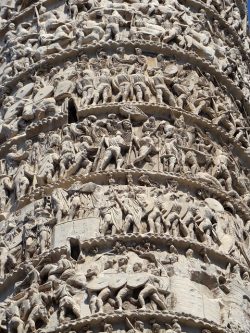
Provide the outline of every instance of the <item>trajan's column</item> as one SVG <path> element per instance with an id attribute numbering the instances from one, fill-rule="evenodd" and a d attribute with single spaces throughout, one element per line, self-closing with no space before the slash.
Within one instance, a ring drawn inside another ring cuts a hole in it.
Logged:
<path id="1" fill-rule="evenodd" d="M 250 327 L 250 94 L 250 40 L 247 36 L 246 3 L 240 0 L 0 0 L 0 277 L 0 333 L 250 333 Z"/>

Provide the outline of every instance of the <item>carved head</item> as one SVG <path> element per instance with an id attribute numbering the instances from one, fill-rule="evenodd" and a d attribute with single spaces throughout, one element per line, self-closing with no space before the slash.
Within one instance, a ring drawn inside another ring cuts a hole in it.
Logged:
<path id="1" fill-rule="evenodd" d="M 180 328 L 180 326 L 178 322 L 178 319 L 173 319 L 172 323 L 173 327 L 173 328 L 178 329 Z"/>
<path id="2" fill-rule="evenodd" d="M 102 75 L 106 75 L 109 76 L 110 74 L 110 70 L 108 69 L 101 69 L 101 73 Z"/>
<path id="3" fill-rule="evenodd" d="M 136 321 L 134 325 L 135 329 L 136 329 L 142 332 L 144 329 L 144 323 L 141 321 Z"/>
<path id="4" fill-rule="evenodd" d="M 150 116 L 148 119 L 148 122 L 152 124 L 156 123 L 155 122 L 155 117 L 154 116 Z"/>
<path id="5" fill-rule="evenodd" d="M 45 133 L 41 132 L 40 134 L 39 132 L 38 139 L 40 142 L 44 141 L 45 137 L 46 137 Z"/>
<path id="6" fill-rule="evenodd" d="M 142 55 L 142 50 L 139 48 L 135 48 L 135 54 L 139 56 Z"/>
<path id="7" fill-rule="evenodd" d="M 117 50 L 118 54 L 122 54 L 122 56 L 125 52 L 125 51 L 124 47 L 118 47 Z"/>
<path id="8" fill-rule="evenodd" d="M 161 328 L 161 326 L 159 324 L 155 323 L 152 325 L 152 331 L 156 333 L 160 332 Z"/>
<path id="9" fill-rule="evenodd" d="M 9 26 L 9 30 L 10 30 L 14 31 L 16 28 L 14 23 L 10 23 Z"/>
<path id="10" fill-rule="evenodd" d="M 190 201 L 194 202 L 194 198 L 192 196 L 188 195 L 186 198 L 186 202 L 190 202 Z"/>
<path id="11" fill-rule="evenodd" d="M 118 266 L 120 266 L 120 267 L 127 264 L 128 262 L 128 258 L 126 257 L 122 257 L 118 259 Z"/>
<path id="12" fill-rule="evenodd" d="M 170 244 L 170 253 L 176 253 L 177 251 L 176 247 L 172 244 L 171 246 Z"/>
<path id="13" fill-rule="evenodd" d="M 89 279 L 93 277 L 93 276 L 97 276 L 97 269 L 91 268 L 87 270 L 86 275 L 85 275 L 87 279 Z"/>
<path id="14" fill-rule="evenodd" d="M 96 116 L 92 115 L 91 115 L 86 118 L 92 123 L 96 122 L 97 118 Z"/>
<path id="15" fill-rule="evenodd" d="M 128 173 L 130 174 L 127 174 L 127 181 L 129 185 L 133 185 L 133 178 L 132 174 Z"/>
<path id="16" fill-rule="evenodd" d="M 188 258 L 192 258 L 193 256 L 193 250 L 189 248 L 186 252 L 186 257 Z"/>
<path id="17" fill-rule="evenodd" d="M 104 270 L 106 270 L 112 268 L 114 264 L 114 261 L 109 259 L 109 260 L 106 261 L 104 265 Z"/>
<path id="18" fill-rule="evenodd" d="M 122 123 L 124 130 L 128 130 L 132 128 L 132 126 L 130 120 L 126 119 L 128 120 L 124 120 Z"/>
<path id="19" fill-rule="evenodd" d="M 31 285 L 30 289 L 29 290 L 29 294 L 33 294 L 37 292 L 38 292 L 39 286 L 39 284 L 38 283 L 34 283 L 34 281 Z"/>
<path id="20" fill-rule="evenodd" d="M 17 145 L 13 145 L 9 150 L 9 151 L 14 153 L 17 152 Z"/>
<path id="21" fill-rule="evenodd" d="M 152 69 L 147 69 L 148 75 L 150 76 L 154 76 L 155 72 L 155 69 L 151 68 Z"/>
<path id="22" fill-rule="evenodd" d="M 177 199 L 177 195 L 173 193 L 172 192 L 170 196 L 170 200 L 172 200 L 172 201 L 176 199 Z"/>
<path id="23" fill-rule="evenodd" d="M 46 11 L 46 7 L 42 6 L 40 6 L 39 13 L 40 14 L 44 14 Z"/>
<path id="24" fill-rule="evenodd" d="M 138 262 L 136 262 L 133 266 L 133 271 L 136 272 L 142 272 L 142 264 Z"/>
<path id="25" fill-rule="evenodd" d="M 104 331 L 110 333 L 113 331 L 113 328 L 111 324 L 107 324 L 107 322 L 104 326 Z"/>

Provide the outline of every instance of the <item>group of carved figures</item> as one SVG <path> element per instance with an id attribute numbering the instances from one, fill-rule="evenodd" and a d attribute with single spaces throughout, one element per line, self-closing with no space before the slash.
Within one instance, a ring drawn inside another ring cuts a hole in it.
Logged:
<path id="1" fill-rule="evenodd" d="M 0 322 L 2 328 L 7 328 L 7 333 L 26 332 L 35 332 L 38 328 L 42 328 L 49 324 L 51 319 L 51 313 L 56 313 L 57 319 L 53 316 L 52 322 L 55 327 L 57 320 L 60 325 L 73 319 L 78 319 L 91 314 L 100 313 L 109 313 L 115 310 L 119 311 L 134 310 L 140 309 L 149 311 L 162 310 L 169 310 L 177 304 L 174 296 L 174 292 L 170 286 L 170 280 L 176 274 L 185 279 L 185 273 L 191 275 L 196 272 L 197 283 L 201 284 L 197 270 L 202 276 L 202 272 L 206 272 L 213 280 L 213 286 L 209 285 L 212 293 L 216 295 L 215 299 L 219 297 L 224 310 L 227 315 L 222 315 L 222 323 L 233 327 L 232 318 L 226 304 L 227 297 L 234 285 L 240 286 L 244 291 L 242 295 L 248 297 L 246 291 L 250 284 L 248 272 L 242 272 L 239 265 L 228 265 L 226 270 L 219 271 L 209 261 L 207 254 L 204 257 L 206 264 L 193 256 L 193 250 L 189 249 L 184 253 L 180 255 L 175 247 L 171 245 L 169 251 L 163 251 L 166 257 L 160 256 L 156 246 L 152 251 L 152 244 L 138 244 L 135 248 L 132 244 L 124 245 L 117 242 L 111 251 L 103 252 L 93 255 L 82 256 L 78 264 L 66 255 L 62 255 L 56 261 L 46 262 L 35 267 L 30 263 L 25 263 L 23 278 L 15 282 L 12 294 L 5 299 L 0 305 Z M 174 320 L 172 326 L 166 325 L 169 333 L 176 332 L 181 333 L 181 326 Z M 204 285 L 209 284 L 209 278 L 203 280 Z M 248 307 L 246 313 L 250 312 Z M 192 281 L 196 281 L 194 276 Z"/>
<path id="2" fill-rule="evenodd" d="M 216 190 L 225 191 L 232 197 L 241 198 L 246 208 L 250 207 L 249 185 L 250 175 L 228 148 L 212 140 L 208 133 L 186 123 L 184 116 L 177 118 L 170 114 L 159 119 L 148 115 L 128 102 L 155 102 L 175 108 L 177 115 L 183 109 L 197 116 L 204 116 L 215 125 L 220 125 L 245 148 L 249 148 L 248 127 L 241 102 L 226 96 L 225 87 L 218 87 L 211 76 L 195 70 L 189 65 L 177 65 L 160 55 L 156 58 L 145 56 L 138 47 L 132 55 L 126 55 L 122 47 L 112 57 L 102 51 L 90 60 L 85 54 L 76 63 L 66 62 L 64 66 L 45 71 L 44 76 L 31 75 L 32 82 L 18 83 L 16 93 L 2 98 L 0 133 L 2 141 L 24 133 L 29 123 L 67 111 L 72 122 L 61 129 L 40 134 L 22 143 L 22 137 L 9 150 L 1 164 L 0 195 L 1 224 L 0 228 L 0 278 L 3 283 L 7 274 L 13 274 L 9 280 L 13 285 L 6 292 L 7 297 L 0 305 L 0 330 L 10 333 L 32 333 L 48 327 L 53 329 L 68 321 L 96 314 L 141 310 L 150 312 L 172 310 L 181 302 L 171 288 L 176 278 L 183 278 L 184 291 L 202 290 L 204 298 L 208 295 L 222 311 L 218 322 L 229 327 L 233 333 L 239 332 L 233 308 L 242 306 L 241 312 L 249 317 L 250 297 L 245 291 L 250 285 L 249 273 L 241 267 L 249 265 L 250 241 L 250 222 L 241 216 L 232 203 L 215 197 Z M 61 52 L 68 47 L 76 47 L 101 41 L 148 40 L 195 51 L 213 63 L 244 89 L 245 97 L 249 99 L 249 73 L 240 52 L 234 45 L 232 38 L 220 29 L 219 22 L 208 19 L 205 11 L 194 12 L 176 0 L 161 0 L 127 3 L 93 0 L 67 0 L 59 10 L 48 10 L 40 4 L 34 8 L 36 24 L 31 23 L 9 24 L 2 50 L 2 83 L 26 69 L 44 56 Z M 77 243 L 79 247 L 77 263 L 67 255 L 61 255 L 65 248 L 55 249 L 53 256 L 49 251 L 55 244 L 56 229 L 65 222 L 67 227 L 76 221 L 86 225 L 93 234 L 71 235 L 69 227 L 67 242 L 68 248 Z M 244 36 L 244 28 L 238 7 L 226 0 L 207 0 L 205 4 L 215 7 L 231 26 Z M 128 172 L 126 178 L 118 172 L 103 185 L 104 174 L 100 185 L 90 182 L 58 186 L 58 180 L 67 183 L 69 176 L 83 176 L 96 172 L 134 169 L 137 180 Z M 124 105 L 107 116 L 91 115 L 78 122 L 81 112 L 89 106 L 121 101 Z M 150 333 L 183 333 L 183 328 L 175 318 L 166 324 L 151 323 Z M 89 245 L 97 237 L 96 242 L 118 238 L 123 240 L 108 249 L 102 254 L 96 246 L 91 254 L 82 245 L 86 239 Z M 149 331 L 139 319 L 133 323 L 127 318 L 128 333 L 144 333 Z M 216 261 L 231 257 L 228 271 L 224 272 L 217 264 L 211 264 L 211 256 L 216 252 Z M 3 20 L 9 20 L 13 14 L 11 6 L 1 5 L 0 16 Z M 154 235 L 151 239 L 172 243 L 166 253 L 152 243 L 150 237 Z M 192 185 L 199 183 L 211 188 L 211 194 L 200 191 L 191 193 Z M 16 1 L 15 8 L 21 10 L 32 4 L 29 0 Z M 173 182 L 163 185 L 162 178 L 178 176 L 180 184 Z M 123 244 L 129 237 L 139 239 L 129 247 Z M 113 333 L 113 326 L 106 322 L 103 331 Z M 37 187 L 53 184 L 43 192 L 36 192 Z M 153 172 L 152 176 L 140 172 L 140 168 Z M 142 239 L 147 237 L 151 241 L 141 246 Z M 191 290 L 185 287 L 186 280 L 190 281 Z M 249 52 L 248 39 L 244 38 L 245 46 Z M 200 329 L 200 333 L 212 333 L 207 329 Z M 175 247 L 176 243 L 181 244 L 180 251 Z M 30 204 L 17 210 L 24 203 Z"/>
<path id="3" fill-rule="evenodd" d="M 0 5 L 0 28 L 2 28 L 6 25 L 8 24 L 9 20 L 14 18 L 16 16 L 21 12 L 31 5 L 38 2 L 38 0 L 3 0 Z"/>
<path id="4" fill-rule="evenodd" d="M 110 114 L 105 118 L 99 119 L 93 115 L 86 117 L 82 122 L 66 125 L 62 130 L 46 133 L 40 133 L 34 140 L 27 140 L 23 146 L 12 145 L 1 165 L 2 177 L 0 183 L 1 192 L 0 205 L 2 211 L 11 206 L 32 191 L 39 185 L 51 184 L 66 177 L 77 175 L 84 175 L 97 171 L 142 168 L 150 171 L 171 173 L 193 178 L 215 188 L 227 191 L 237 197 L 241 196 L 245 204 L 249 207 L 249 173 L 244 167 L 240 165 L 228 148 L 214 143 L 208 135 L 192 126 L 186 124 L 183 116 L 176 118 L 171 117 L 167 120 L 156 120 L 153 116 L 149 117 L 136 107 L 127 106 L 121 108 L 119 112 L 129 118 L 124 118 L 117 114 Z M 142 125 L 138 124 L 137 117 Z"/>
<path id="5" fill-rule="evenodd" d="M 17 214 L 15 218 L 9 219 L 1 235 L 0 246 L 0 279 L 4 278 L 5 274 L 10 272 L 18 262 L 22 262 L 23 259 L 28 260 L 35 255 L 43 254 L 47 250 L 50 248 L 51 242 L 51 230 L 54 223 L 54 220 L 46 206 L 40 202 L 35 204 L 34 211 L 26 213 L 24 209 L 24 215 L 19 215 Z"/>
<path id="6" fill-rule="evenodd" d="M 175 184 L 168 186 L 152 187 L 150 180 L 145 174 L 138 179 L 142 186 L 134 185 L 132 176 L 128 174 L 128 185 L 116 185 L 112 178 L 109 186 L 100 186 L 94 183 L 81 184 L 77 183 L 67 191 L 60 188 L 53 190 L 52 194 L 44 199 L 35 203 L 31 210 L 24 208 L 16 214 L 12 214 L 2 222 L 0 255 L 1 261 L 1 268 L 0 277 L 10 270 L 16 263 L 23 259 L 28 260 L 51 249 L 52 228 L 63 222 L 73 223 L 72 220 L 78 220 L 85 225 L 85 230 L 89 223 L 93 223 L 90 218 L 94 218 L 98 221 L 96 226 L 89 226 L 92 233 L 88 233 L 87 238 L 93 238 L 97 236 L 136 234 L 142 234 L 149 233 L 174 237 L 181 237 L 187 240 L 202 243 L 207 246 L 211 246 L 220 252 L 232 255 L 236 260 L 249 263 L 250 242 L 249 237 L 250 225 L 249 221 L 244 222 L 236 212 L 231 203 L 227 202 L 224 208 L 218 200 L 208 197 L 199 200 L 189 193 L 178 191 Z M 69 231 L 64 244 L 68 243 L 68 238 L 72 236 Z M 85 231 L 81 231 L 80 237 L 86 238 Z"/>
<path id="7" fill-rule="evenodd" d="M 240 22 L 244 20 L 237 5 L 235 1 L 225 0 L 227 1 L 215 0 L 201 0 L 208 6 L 213 8 L 227 21 L 229 25 L 233 28 L 241 35 L 246 32 L 245 30 L 244 23 Z M 65 10 L 70 17 L 75 20 L 80 12 L 82 11 L 86 12 L 93 9 L 97 7 L 108 6 L 112 8 L 118 5 L 118 1 L 114 1 L 100 0 L 89 0 L 85 1 L 79 0 L 65 0 Z M 21 11 L 34 4 L 38 2 L 37 0 L 29 1 L 31 0 L 3 0 L 0 6 L 0 25 L 2 27 L 8 23 L 8 20 L 13 18 L 13 16 L 18 15 Z M 162 6 L 166 6 L 174 12 L 178 8 L 178 2 L 173 0 L 155 0 L 151 3 L 150 1 L 144 1 L 142 4 L 138 1 L 134 1 L 132 2 L 137 8 L 150 15 L 157 13 Z"/>
<path id="8" fill-rule="evenodd" d="M 32 81 L 25 84 L 19 82 L 15 94 L 5 96 L 2 101 L 0 131 L 0 140 L 3 141 L 22 133 L 26 130 L 27 126 L 44 118 L 67 112 L 72 113 L 72 104 L 77 116 L 78 111 L 90 105 L 106 104 L 112 102 L 128 103 L 133 102 L 155 102 L 184 110 L 192 115 L 200 116 L 209 120 L 215 125 L 220 126 L 239 143 L 245 148 L 249 148 L 249 127 L 248 122 L 245 118 L 245 113 L 240 101 L 235 101 L 227 95 L 226 91 L 220 87 L 209 75 L 195 70 L 190 64 L 180 65 L 174 61 L 166 60 L 161 54 L 154 58 L 154 65 L 149 66 L 151 60 L 142 53 L 141 49 L 136 48 L 135 55 L 126 56 L 123 47 L 117 49 L 117 53 L 110 57 L 104 52 L 100 52 L 95 59 L 82 56 L 79 63 L 66 62 L 63 68 L 57 67 L 39 75 L 32 76 Z"/>
<path id="9" fill-rule="evenodd" d="M 208 18 L 204 9 L 196 13 L 176 0 L 171 0 L 169 5 L 142 4 L 140 9 L 140 3 L 131 4 L 131 8 L 128 4 L 113 3 L 110 7 L 100 5 L 98 1 L 93 0 L 90 10 L 78 13 L 76 20 L 68 17 L 67 13 L 58 11 L 48 10 L 42 6 L 38 6 L 35 11 L 35 19 L 38 23 L 21 23 L 16 27 L 14 23 L 10 23 L 4 39 L 4 44 L 2 50 L 2 64 L 3 78 L 7 78 L 29 68 L 32 64 L 46 55 L 61 52 L 68 47 L 76 47 L 101 41 L 142 40 L 149 39 L 183 49 L 197 52 L 201 56 L 209 60 L 238 84 L 248 89 L 249 71 L 245 63 L 240 50 L 235 46 L 231 35 L 226 34 L 225 30 L 221 29 L 218 21 L 213 21 Z M 236 19 L 236 24 L 241 25 L 240 19 Z M 75 5 L 70 12 L 75 12 Z M 237 6 L 232 13 L 237 13 Z M 149 8 L 146 12 L 143 7 Z M 246 49 L 249 51 L 249 44 Z"/>
<path id="10" fill-rule="evenodd" d="M 218 0 L 201 0 L 208 6 L 210 6 L 216 10 L 228 23 L 231 26 L 241 35 L 243 35 L 245 31 L 245 26 L 244 17 L 242 17 L 240 11 L 235 2 L 235 1 L 228 0 L 224 1 Z M 242 21 L 240 22 L 240 24 L 238 20 Z"/>
<path id="11" fill-rule="evenodd" d="M 229 25 L 237 31 L 240 35 L 244 35 L 246 32 L 246 24 L 244 14 L 242 14 L 237 6 L 238 5 L 235 1 L 225 0 L 227 1 L 215 0 L 202 0 L 206 5 L 214 9 L 227 21 Z M 107 6 L 111 8 L 115 6 L 116 1 L 102 0 L 65 0 L 65 10 L 70 17 L 75 20 L 81 11 L 87 12 L 97 7 Z M 0 6 L 0 27 L 6 25 L 10 19 L 11 19 L 19 13 L 27 8 L 31 5 L 35 4 L 39 1 L 33 0 L 34 1 L 26 0 L 3 0 Z M 173 13 L 181 7 L 182 0 L 178 6 L 178 1 L 172 0 L 155 0 L 152 2 L 147 0 L 142 3 L 136 1 L 128 2 L 134 4 L 137 8 L 150 15 L 157 13 L 162 6 L 167 6 Z M 123 8 L 127 8 L 125 4 Z"/>

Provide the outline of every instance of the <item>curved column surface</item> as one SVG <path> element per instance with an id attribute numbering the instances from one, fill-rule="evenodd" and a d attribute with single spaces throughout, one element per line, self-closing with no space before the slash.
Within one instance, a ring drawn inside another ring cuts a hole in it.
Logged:
<path id="1" fill-rule="evenodd" d="M 0 112 L 1 116 L 0 129 L 0 315 L 1 331 L 9 333 L 97 333 L 101 332 L 158 333 L 245 333 L 250 331 L 250 233 L 249 62 L 249 39 L 246 33 L 246 5 L 244 1 L 159 0 L 151 1 L 67 0 L 23 1 L 3 0 L 0 5 Z"/>

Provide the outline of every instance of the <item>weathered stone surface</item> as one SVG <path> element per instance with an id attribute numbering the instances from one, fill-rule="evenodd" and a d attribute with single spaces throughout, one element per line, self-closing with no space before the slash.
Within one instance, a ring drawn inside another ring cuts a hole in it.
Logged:
<path id="1" fill-rule="evenodd" d="M 153 1 L 83 0 L 17 1 L 5 0 L 0 3 L 0 114 L 0 331 L 11 333 L 105 333 L 250 333 L 250 170 L 249 113 L 250 109 L 249 62 L 249 38 L 246 32 L 246 4 L 241 0 L 157 0 Z"/>

